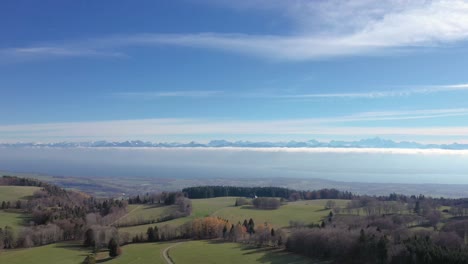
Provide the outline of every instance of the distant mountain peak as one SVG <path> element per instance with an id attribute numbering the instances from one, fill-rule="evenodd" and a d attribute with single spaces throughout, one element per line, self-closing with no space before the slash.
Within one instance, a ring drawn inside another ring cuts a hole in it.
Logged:
<path id="1" fill-rule="evenodd" d="M 85 142 L 72 142 L 38 143 L 31 142 L 29 143 L 22 142 L 12 143 L 0 143 L 0 147 L 53 147 L 57 148 L 88 147 L 94 148 L 101 147 L 130 147 L 134 148 L 141 147 L 161 147 L 172 148 L 195 147 L 218 148 L 226 147 L 249 148 L 315 148 L 319 147 L 332 148 L 392 148 L 415 149 L 439 149 L 462 150 L 468 149 L 468 144 L 453 143 L 449 144 L 425 144 L 408 141 L 403 141 L 397 142 L 392 140 L 375 137 L 353 141 L 332 140 L 328 142 L 321 142 L 314 139 L 306 141 L 296 141 L 294 140 L 282 142 L 274 142 L 264 141 L 260 142 L 246 141 L 230 141 L 222 139 L 212 140 L 207 143 L 200 143 L 193 141 L 188 143 L 170 142 L 172 143 L 163 142 L 155 143 L 147 141 L 137 140 L 130 140 L 118 142 L 110 142 L 105 140 Z"/>

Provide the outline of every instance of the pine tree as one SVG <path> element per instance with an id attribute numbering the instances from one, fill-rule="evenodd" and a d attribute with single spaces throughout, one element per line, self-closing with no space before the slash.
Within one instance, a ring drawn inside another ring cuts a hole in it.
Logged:
<path id="1" fill-rule="evenodd" d="M 251 217 L 248 223 L 248 227 L 247 229 L 249 234 L 251 235 L 255 233 L 255 224 L 252 218 Z"/>
<path id="2" fill-rule="evenodd" d="M 153 227 L 149 227 L 147 230 L 147 238 L 149 242 L 151 242 L 155 241 L 154 232 L 154 231 Z"/>
<path id="3" fill-rule="evenodd" d="M 89 228 L 85 233 L 84 246 L 89 247 L 93 247 L 95 246 L 94 231 L 93 229 Z"/>
<path id="4" fill-rule="evenodd" d="M 120 252 L 118 243 L 117 242 L 113 237 L 109 242 L 108 244 L 109 254 L 110 257 L 116 257 L 118 256 Z"/>

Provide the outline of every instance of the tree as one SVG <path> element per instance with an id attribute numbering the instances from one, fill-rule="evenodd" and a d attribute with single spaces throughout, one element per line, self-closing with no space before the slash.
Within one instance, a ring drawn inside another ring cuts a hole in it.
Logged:
<path id="1" fill-rule="evenodd" d="M 14 236 L 13 229 L 9 226 L 5 226 L 3 233 L 3 240 L 4 248 L 9 249 L 14 248 Z"/>
<path id="2" fill-rule="evenodd" d="M 416 201 L 414 209 L 414 213 L 419 214 L 420 214 L 420 204 L 419 200 L 417 201 Z"/>
<path id="3" fill-rule="evenodd" d="M 251 236 L 254 232 L 255 234 L 255 224 L 252 218 L 251 217 L 248 223 L 247 233 L 248 232 Z"/>
<path id="4" fill-rule="evenodd" d="M 153 227 L 149 227 L 147 230 L 147 238 L 149 242 L 151 242 L 155 241 L 154 231 Z"/>
<path id="5" fill-rule="evenodd" d="M 159 230 L 157 226 L 155 226 L 153 230 L 154 234 L 154 241 L 156 242 L 160 240 Z"/>
<path id="6" fill-rule="evenodd" d="M 377 244 L 377 248 L 376 251 L 377 257 L 380 263 L 386 263 L 388 258 L 387 242 L 387 238 L 386 236 L 382 236 L 379 240 Z"/>
<path id="7" fill-rule="evenodd" d="M 84 237 L 84 246 L 89 247 L 94 247 L 96 243 L 94 236 L 95 238 L 94 230 L 90 228 L 86 230 Z"/>
<path id="8" fill-rule="evenodd" d="M 226 239 L 227 237 L 227 227 L 225 224 L 224 227 L 222 231 L 223 233 L 223 239 Z"/>
<path id="9" fill-rule="evenodd" d="M 116 257 L 120 255 L 121 253 L 121 251 L 117 242 L 113 237 L 109 242 L 108 246 L 109 252 L 109 256 L 112 257 Z"/>

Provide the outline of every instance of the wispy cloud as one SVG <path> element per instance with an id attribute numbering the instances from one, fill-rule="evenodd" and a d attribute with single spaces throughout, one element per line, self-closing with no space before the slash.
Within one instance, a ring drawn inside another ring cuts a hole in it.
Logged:
<path id="1" fill-rule="evenodd" d="M 286 1 L 273 0 L 227 1 L 216 3 L 238 8 L 270 9 L 282 14 L 294 23 L 290 35 L 269 35 L 227 34 L 214 32 L 182 34 L 141 34 L 110 36 L 97 39 L 67 43 L 6 49 L 0 51 L 3 56 L 38 57 L 63 56 L 63 57 L 111 55 L 123 56 L 126 47 L 170 45 L 221 50 L 257 56 L 270 59 L 300 61 L 342 56 L 378 54 L 399 51 L 411 51 L 415 48 L 433 48 L 449 46 L 468 39 L 468 1 L 462 0 L 447 1 L 443 0 L 421 1 L 417 0 L 381 1 L 358 0 L 354 1 L 312 1 L 308 0 Z"/>
<path id="2" fill-rule="evenodd" d="M 468 84 L 458 84 L 454 85 L 441 85 L 437 86 L 417 87 L 410 87 L 406 89 L 402 90 L 391 90 L 363 92 L 343 93 L 326 93 L 304 94 L 295 94 L 273 95 L 273 97 L 288 98 L 300 98 L 304 99 L 309 98 L 371 98 L 398 97 L 415 95 L 420 94 L 426 94 L 446 92 L 463 91 L 468 91 Z"/>
<path id="3" fill-rule="evenodd" d="M 222 91 L 210 90 L 193 90 L 189 91 L 170 91 L 148 92 L 127 92 L 113 93 L 112 96 L 123 98 L 149 99 L 165 98 L 170 97 L 177 97 L 196 98 L 200 98 L 216 96 L 222 95 L 223 93 Z"/>
<path id="4" fill-rule="evenodd" d="M 16 141 L 58 139 L 56 138 L 73 140 L 80 139 L 134 139 L 163 136 L 185 136 L 190 140 L 190 136 L 199 135 L 233 136 L 240 135 L 310 135 L 351 136 L 391 136 L 399 135 L 419 137 L 424 136 L 446 137 L 455 136 L 461 137 L 468 135 L 468 127 L 464 126 L 452 127 L 405 127 L 359 126 L 352 123 L 363 121 L 398 120 L 433 118 L 439 118 L 451 116 L 468 116 L 468 109 L 435 109 L 404 111 L 370 112 L 357 113 L 352 115 L 322 118 L 279 120 L 224 120 L 202 119 L 155 119 L 65 123 L 6 125 L 0 126 L 0 136 L 3 140 Z"/>
<path id="5" fill-rule="evenodd" d="M 417 95 L 449 92 L 468 91 L 468 84 L 456 84 L 452 85 L 424 86 L 412 87 L 408 87 L 405 89 L 373 91 L 368 92 L 336 93 L 289 93 L 267 92 L 264 90 L 261 92 L 242 92 L 230 93 L 220 90 L 185 90 L 173 91 L 137 92 L 122 92 L 109 94 L 112 96 L 120 98 L 141 99 L 145 99 L 176 98 L 180 97 L 184 98 L 197 98 L 218 97 L 241 98 L 256 98 L 260 99 L 264 98 L 271 99 L 331 99 L 335 98 L 354 99 L 374 99 L 390 97 L 399 97 Z"/>
<path id="6" fill-rule="evenodd" d="M 8 61 L 13 61 L 32 60 L 36 59 L 68 57 L 124 57 L 128 56 L 122 52 L 109 50 L 101 50 L 95 49 L 91 47 L 84 47 L 70 46 L 64 45 L 62 46 L 36 46 L 16 48 L 9 48 L 0 50 L 0 56 L 3 60 Z"/>

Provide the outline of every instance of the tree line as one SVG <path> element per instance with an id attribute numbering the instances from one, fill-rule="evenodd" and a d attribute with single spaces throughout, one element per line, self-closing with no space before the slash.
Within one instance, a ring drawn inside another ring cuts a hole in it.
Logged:
<path id="1" fill-rule="evenodd" d="M 301 191 L 280 187 L 247 187 L 225 186 L 198 186 L 196 187 L 189 187 L 182 190 L 189 198 L 194 199 L 210 198 L 231 196 L 244 197 L 249 197 L 254 198 L 255 196 L 262 197 L 271 197 L 282 198 L 292 200 L 298 200 L 302 199 L 306 200 L 323 199 L 351 199 L 357 197 L 348 191 L 340 191 L 336 189 L 324 189 L 309 191 Z"/>

